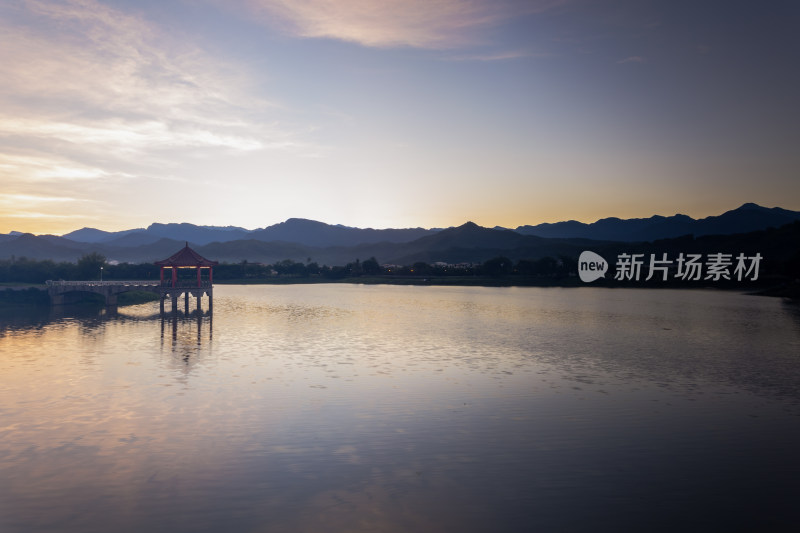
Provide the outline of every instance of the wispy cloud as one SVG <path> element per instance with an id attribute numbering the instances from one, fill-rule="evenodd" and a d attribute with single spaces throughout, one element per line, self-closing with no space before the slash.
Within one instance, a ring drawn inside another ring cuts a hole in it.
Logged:
<path id="1" fill-rule="evenodd" d="M 20 204 L 33 205 L 59 203 L 68 203 L 78 201 L 77 199 L 73 198 L 58 196 L 44 196 L 24 194 L 8 194 L 0 193 L 0 205 L 15 205 L 19 206 Z"/>
<path id="2" fill-rule="evenodd" d="M 90 218 L 83 214 L 75 213 L 74 206 L 88 200 L 62 196 L 47 196 L 35 194 L 0 193 L 0 218 L 13 219 L 73 220 Z"/>
<path id="3" fill-rule="evenodd" d="M 338 39 L 372 47 L 389 47 L 406 46 L 431 49 L 452 49 L 484 43 L 482 32 L 514 17 L 543 11 L 562 3 L 562 0 L 533 0 L 522 2 L 511 0 L 384 0 L 244 0 L 246 7 L 260 16 L 266 23 L 273 24 L 277 18 L 291 32 L 302 37 Z"/>
<path id="4" fill-rule="evenodd" d="M 616 62 L 619 64 L 634 63 L 638 64 L 642 64 L 647 63 L 647 62 L 646 58 L 639 56 L 630 56 L 625 58 L 618 61 Z"/>
<path id="5" fill-rule="evenodd" d="M 62 184 L 66 181 L 81 181 L 103 179 L 118 177 L 134 177 L 121 172 L 114 172 L 66 158 L 37 153 L 27 155 L 0 153 L 0 172 L 3 177 L 3 184 L 7 188 L 15 184 L 28 184 L 32 186 L 41 186 L 46 182 Z"/>
<path id="6" fill-rule="evenodd" d="M 268 150 L 303 150 L 303 130 L 285 126 L 273 118 L 278 106 L 258 94 L 247 69 L 235 61 L 215 56 L 182 36 L 166 30 L 155 22 L 95 0 L 28 0 L 0 5 L 0 180 L 7 193 L 12 186 L 27 194 L 26 186 L 46 186 L 70 196 L 87 197 L 97 191 L 77 191 L 74 183 L 81 181 L 112 181 L 144 175 L 152 179 L 173 171 L 179 157 L 207 158 L 214 153 L 232 155 Z M 40 204 L 39 215 L 49 213 L 57 204 Z"/>
<path id="7" fill-rule="evenodd" d="M 0 215 L 4 218 L 19 219 L 38 219 L 75 220 L 90 220 L 93 218 L 80 214 L 41 212 L 26 210 L 27 211 L 5 212 L 0 211 Z"/>
<path id="8" fill-rule="evenodd" d="M 234 70 L 199 50 L 178 42 L 147 21 L 115 10 L 93 0 L 31 1 L 27 2 L 22 24 L 0 23 L 0 76 L 4 81 L 0 94 L 5 112 L 0 117 L 0 133 L 61 139 L 67 134 L 77 146 L 109 145 L 127 150 L 139 150 L 154 144 L 174 146 L 218 147 L 237 150 L 251 150 L 263 147 L 262 140 L 271 134 L 264 127 L 241 117 L 268 108 L 270 104 L 247 93 L 243 82 Z M 60 27 L 58 32 L 47 31 L 52 24 Z M 247 101 L 247 110 L 237 103 Z"/>
<path id="9" fill-rule="evenodd" d="M 219 132 L 217 128 L 204 128 L 192 123 L 171 122 L 150 118 L 137 120 L 128 118 L 108 118 L 100 120 L 90 120 L 82 118 L 75 118 L 71 120 L 48 120 L 41 117 L 20 119 L 0 116 L 0 135 L 44 138 L 66 142 L 82 147 L 101 146 L 106 151 L 113 151 L 119 154 L 134 154 L 150 148 L 189 147 L 201 148 L 216 147 L 245 151 L 261 149 L 265 147 L 264 143 L 256 137 L 243 137 Z"/>
<path id="10" fill-rule="evenodd" d="M 542 57 L 549 57 L 550 53 L 538 53 L 523 51 L 501 51 L 501 52 L 460 55 L 452 55 L 447 57 L 446 59 L 454 61 L 477 61 L 481 62 L 504 61 L 508 61 L 527 58 Z"/>

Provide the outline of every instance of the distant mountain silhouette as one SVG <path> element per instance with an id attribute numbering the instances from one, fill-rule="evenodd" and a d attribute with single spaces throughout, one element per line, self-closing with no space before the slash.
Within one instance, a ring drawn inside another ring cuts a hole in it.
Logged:
<path id="1" fill-rule="evenodd" d="M 249 230 L 239 227 L 202 226 L 186 223 L 154 223 L 147 227 L 116 232 L 108 232 L 92 228 L 85 228 L 66 234 L 64 238 L 81 243 L 106 244 L 116 246 L 136 246 L 154 243 L 163 238 L 191 242 L 197 245 L 204 245 L 214 242 L 222 243 L 240 240 L 255 240 L 267 242 L 280 241 L 296 243 L 311 246 L 353 246 L 366 243 L 389 242 L 407 242 L 435 232 L 434 230 L 420 228 L 400 229 L 366 229 L 335 225 L 299 218 L 291 218 L 284 222 L 256 230 Z M 4 241 L 4 236 L 0 236 L 0 242 Z"/>
<path id="2" fill-rule="evenodd" d="M 63 235 L 63 237 L 73 241 L 87 243 L 96 243 L 107 242 L 124 236 L 129 234 L 142 232 L 146 231 L 142 228 L 140 228 L 114 232 L 109 232 L 93 228 L 84 227 L 84 228 Z"/>
<path id="3" fill-rule="evenodd" d="M 635 254 L 640 252 L 646 259 L 652 254 L 660 258 L 664 254 L 673 261 L 681 254 L 728 254 L 733 262 L 740 253 L 750 257 L 760 254 L 763 260 L 760 269 L 762 281 L 771 274 L 796 279 L 800 277 L 800 220 L 776 228 L 772 227 L 755 231 L 726 235 L 685 236 L 648 242 L 615 242 L 599 243 L 591 249 L 611 261 L 621 253 Z"/>
<path id="4" fill-rule="evenodd" d="M 408 242 L 436 232 L 433 230 L 420 228 L 398 229 L 382 229 L 378 230 L 370 228 L 363 229 L 337 225 L 331 225 L 316 221 L 298 218 L 291 218 L 286 221 L 263 229 L 255 230 L 251 233 L 249 238 L 267 242 L 276 241 L 291 242 L 311 246 L 355 246 L 361 244 L 384 242 Z"/>
<path id="5" fill-rule="evenodd" d="M 236 263 L 246 260 L 252 262 L 272 263 L 287 259 L 306 263 L 310 259 L 320 264 L 341 265 L 358 259 L 379 258 L 382 263 L 411 264 L 418 261 L 462 263 L 481 262 L 499 255 L 505 255 L 511 258 L 531 258 L 572 253 L 584 246 L 586 241 L 576 240 L 548 239 L 521 235 L 510 230 L 487 229 L 470 222 L 459 227 L 446 229 L 408 242 L 368 242 L 353 246 L 312 246 L 296 242 L 274 241 L 268 242 L 254 238 L 204 244 L 188 241 L 201 255 L 225 262 Z M 25 235 L 0 243 L 0 258 L 25 257 L 32 259 L 52 259 L 58 261 L 75 261 L 86 253 L 99 252 L 111 260 L 122 262 L 150 262 L 168 257 L 183 245 L 183 241 L 165 238 L 135 246 L 116 246 L 118 242 L 134 239 L 140 233 L 133 233 L 110 242 L 100 243 L 79 243 L 62 237 Z M 365 236 L 376 238 L 373 232 L 386 230 L 370 230 Z"/>
<path id="6" fill-rule="evenodd" d="M 281 241 L 264 242 L 253 239 L 210 244 L 196 249 L 201 255 L 229 262 L 239 262 L 245 259 L 252 262 L 272 263 L 285 259 L 306 263 L 310 259 L 320 264 L 342 265 L 355 260 L 376 257 L 383 263 L 408 265 L 418 262 L 478 263 L 500 255 L 506 255 L 512 258 L 536 258 L 548 255 L 555 256 L 578 252 L 587 244 L 585 240 L 546 239 L 533 236 L 523 236 L 509 230 L 499 230 L 483 228 L 471 222 L 455 228 L 449 228 L 409 242 L 399 243 L 386 242 L 365 243 L 355 246 L 333 246 L 319 247 Z"/>
<path id="7" fill-rule="evenodd" d="M 435 234 L 421 238 L 416 242 L 427 248 L 440 249 L 444 246 L 451 248 L 482 248 L 489 247 L 512 248 L 519 246 L 527 240 L 526 236 L 520 234 L 514 231 L 505 229 L 491 229 L 482 227 L 472 222 L 467 222 L 461 226 L 443 230 Z"/>
<path id="8" fill-rule="evenodd" d="M 434 235 L 429 236 L 407 243 L 395 246 L 388 250 L 377 251 L 368 255 L 362 253 L 361 257 L 372 255 L 387 259 L 383 262 L 401 265 L 407 265 L 422 261 L 427 263 L 442 262 L 453 264 L 462 263 L 480 263 L 497 256 L 505 256 L 512 260 L 527 259 L 535 259 L 546 256 L 577 255 L 590 241 L 583 239 L 550 239 L 533 236 L 521 235 L 513 231 L 504 229 L 488 229 L 469 222 L 461 226 L 442 230 Z"/>
<path id="9" fill-rule="evenodd" d="M 199 244 L 206 244 L 212 242 L 221 242 L 244 239 L 250 238 L 250 231 L 238 227 L 200 226 L 187 223 L 172 224 L 153 223 L 147 228 L 146 233 L 153 236 L 181 241 L 187 241 Z"/>
<path id="10" fill-rule="evenodd" d="M 691 234 L 695 236 L 735 234 L 782 226 L 795 220 L 800 220 L 800 212 L 777 208 L 766 208 L 753 203 L 746 203 L 738 208 L 719 215 L 696 220 L 688 216 L 680 214 L 667 217 L 657 215 L 646 219 L 633 219 L 605 218 L 589 224 L 573 221 L 540 224 L 535 226 L 520 226 L 515 230 L 521 234 L 552 238 L 582 238 L 602 240 L 632 242 L 671 238 Z"/>
<path id="11" fill-rule="evenodd" d="M 129 247 L 140 246 L 154 243 L 164 238 L 163 236 L 155 235 L 144 231 L 140 231 L 123 235 L 112 240 L 104 241 L 104 245 L 119 247 Z M 175 237 L 173 240 L 179 241 Z"/>
<path id="12" fill-rule="evenodd" d="M 457 227 L 439 230 L 417 228 L 403 229 L 361 229 L 296 218 L 258 230 L 248 230 L 237 227 L 200 226 L 189 224 L 151 224 L 148 228 L 113 232 L 84 228 L 63 237 L 14 233 L 0 236 L 0 260 L 15 257 L 61 261 L 75 261 L 86 253 L 99 252 L 111 260 L 123 262 L 150 262 L 168 257 L 187 241 L 203 256 L 226 262 L 253 262 L 272 263 L 286 259 L 302 262 L 313 261 L 331 266 L 376 257 L 382 263 L 408 265 L 418 262 L 477 263 L 501 255 L 513 260 L 577 255 L 582 249 L 618 249 L 612 243 L 644 242 L 686 236 L 740 234 L 779 226 L 800 219 L 800 213 L 778 208 L 769 209 L 753 204 L 745 204 L 739 208 L 719 215 L 698 220 L 682 215 L 624 220 L 609 217 L 588 225 L 575 221 L 519 227 L 516 231 L 500 228 L 488 229 L 469 222 Z"/>
<path id="13" fill-rule="evenodd" d="M 66 234 L 63 238 L 82 243 L 101 243 L 122 247 L 150 244 L 164 238 L 204 245 L 214 242 L 221 243 L 248 239 L 266 242 L 281 241 L 316 247 L 337 246 L 352 246 L 384 242 L 399 243 L 410 242 L 423 237 L 434 235 L 441 230 L 419 228 L 391 229 L 366 229 L 330 224 L 299 218 L 291 218 L 283 222 L 259 229 L 249 230 L 240 227 L 200 226 L 187 223 L 154 223 L 147 227 L 116 232 L 108 232 L 92 228 L 85 228 Z M 781 226 L 800 218 L 800 212 L 777 208 L 766 208 L 750 202 L 720 215 L 696 220 L 686 215 L 678 214 L 668 217 L 657 215 L 648 218 L 634 219 L 605 218 L 589 224 L 576 221 L 569 221 L 520 226 L 513 230 L 517 234 L 551 238 L 579 238 L 628 242 L 649 241 L 691 234 L 695 236 L 740 233 Z M 12 235 L 0 235 L 0 242 L 8 241 Z"/>
<path id="14" fill-rule="evenodd" d="M 7 259 L 14 257 L 26 257 L 30 259 L 51 259 L 55 261 L 75 261 L 87 252 L 90 245 L 79 243 L 55 236 L 36 236 L 32 234 L 24 234 L 0 242 L 0 258 Z"/>
<path id="15" fill-rule="evenodd" d="M 296 243 L 280 242 L 267 242 L 253 239 L 211 243 L 196 249 L 204 257 L 213 258 L 221 262 L 236 263 L 244 261 L 268 264 L 272 264 L 287 259 L 305 263 L 310 258 L 320 264 L 336 265 L 340 263 L 333 262 L 339 257 L 325 249 Z M 351 257 L 345 262 L 355 259 Z"/>

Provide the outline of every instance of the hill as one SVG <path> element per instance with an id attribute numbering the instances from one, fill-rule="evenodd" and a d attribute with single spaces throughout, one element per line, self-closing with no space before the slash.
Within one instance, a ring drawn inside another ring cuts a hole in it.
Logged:
<path id="1" fill-rule="evenodd" d="M 533 226 L 518 226 L 515 231 L 521 234 L 552 238 L 583 238 L 601 240 L 632 242 L 672 238 L 690 234 L 695 236 L 736 234 L 760 230 L 770 227 L 778 227 L 800 219 L 800 212 L 777 208 L 766 208 L 753 203 L 746 203 L 738 208 L 719 215 L 696 220 L 686 215 L 678 214 L 668 217 L 658 215 L 642 219 L 633 219 L 605 218 L 589 224 L 573 221 L 540 224 Z"/>
<path id="2" fill-rule="evenodd" d="M 188 241 L 200 246 L 215 242 L 222 243 L 243 240 L 270 242 L 276 241 L 291 242 L 308 246 L 354 246 L 366 243 L 389 242 L 407 242 L 435 232 L 434 230 L 420 228 L 388 229 L 357 228 L 339 225 L 332 225 L 307 219 L 291 218 L 283 222 L 257 230 L 249 230 L 234 226 L 202 226 L 186 223 L 154 223 L 147 227 L 115 232 L 108 232 L 92 228 L 83 228 L 62 236 L 71 241 L 88 244 L 104 244 L 114 246 L 138 246 L 153 243 L 164 238 L 180 241 Z M 8 236 L 2 235 L 0 243 Z"/>
<path id="3" fill-rule="evenodd" d="M 137 263 L 155 261 L 169 256 L 188 242 L 204 256 L 224 262 L 237 263 L 242 261 L 272 263 L 287 259 L 305 263 L 311 261 L 331 266 L 376 256 L 382 263 L 409 265 L 416 262 L 479 263 L 501 255 L 513 260 L 578 255 L 582 249 L 633 249 L 632 244 L 679 238 L 693 233 L 692 242 L 706 236 L 761 231 L 800 219 L 800 212 L 745 204 L 738 208 L 718 216 L 697 220 L 681 215 L 624 220 L 612 218 L 585 225 L 576 221 L 521 227 L 515 231 L 501 228 L 485 228 L 471 222 L 443 230 L 416 228 L 375 230 L 334 225 L 303 219 L 293 219 L 258 230 L 247 230 L 239 227 L 197 226 L 190 224 L 152 224 L 145 229 L 110 232 L 85 228 L 64 236 L 20 234 L 0 235 L 0 260 L 18 257 L 76 262 L 84 253 L 97 252 L 114 261 Z"/>

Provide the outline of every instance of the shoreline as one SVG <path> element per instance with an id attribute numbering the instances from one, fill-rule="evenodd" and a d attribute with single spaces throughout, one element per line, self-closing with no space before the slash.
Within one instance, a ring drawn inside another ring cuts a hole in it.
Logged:
<path id="1" fill-rule="evenodd" d="M 22 308 L 31 309 L 53 307 L 45 285 L 27 284 L 10 284 L 0 283 L 0 310 L 6 310 Z M 124 307 L 158 300 L 158 296 L 151 293 L 135 291 L 130 291 L 119 295 L 118 307 Z M 105 306 L 98 299 L 99 295 L 88 293 L 85 298 L 67 305 L 82 307 Z"/>
<path id="2" fill-rule="evenodd" d="M 583 283 L 576 277 L 554 279 L 526 278 L 446 277 L 405 277 L 362 276 L 334 280 L 323 278 L 304 278 L 298 277 L 250 279 L 236 279 L 215 281 L 215 285 L 275 285 L 343 283 L 369 285 L 383 284 L 387 285 L 428 286 L 507 287 L 575 288 L 586 287 L 641 289 L 717 290 L 740 292 L 753 295 L 788 298 L 794 300 L 800 300 L 800 281 L 791 281 L 783 279 L 764 280 L 759 283 L 747 286 L 741 283 L 695 284 L 690 282 L 678 283 L 623 283 L 612 280 L 604 280 L 600 283 Z"/>
<path id="3" fill-rule="evenodd" d="M 291 285 L 334 284 L 419 286 L 504 287 L 576 288 L 585 287 L 652 289 L 711 290 L 735 291 L 751 295 L 783 298 L 795 302 L 800 301 L 800 281 L 774 280 L 767 280 L 755 286 L 747 286 L 732 284 L 709 285 L 622 283 L 607 280 L 603 283 L 584 283 L 579 281 L 577 277 L 554 279 L 530 278 L 442 277 L 426 277 L 362 276 L 333 280 L 325 278 L 297 277 L 250 279 L 235 279 L 216 281 L 215 285 Z M 29 308 L 52 307 L 45 285 L 25 283 L 0 283 L 0 309 Z M 157 296 L 151 293 L 131 291 L 120 295 L 121 300 L 118 305 L 124 307 L 158 300 Z M 88 306 L 99 304 L 90 296 L 83 300 L 70 305 Z"/>

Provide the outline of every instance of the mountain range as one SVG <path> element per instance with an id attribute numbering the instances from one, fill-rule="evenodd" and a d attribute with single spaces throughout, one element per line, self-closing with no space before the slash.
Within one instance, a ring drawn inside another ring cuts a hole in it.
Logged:
<path id="1" fill-rule="evenodd" d="M 748 203 L 718 216 L 694 219 L 685 215 L 661 216 L 639 219 L 605 218 L 590 224 L 573 221 L 518 227 L 514 229 L 481 227 L 471 222 L 447 229 L 363 229 L 294 218 L 278 224 L 254 230 L 230 226 L 225 227 L 154 223 L 147 227 L 114 232 L 85 228 L 61 236 L 12 233 L 0 235 L 0 259 L 22 257 L 60 261 L 75 261 L 84 254 L 96 252 L 118 262 L 150 262 L 168 257 L 188 242 L 203 256 L 225 262 L 247 261 L 272 263 L 286 259 L 305 262 L 310 259 L 320 264 L 341 265 L 359 258 L 377 257 L 381 263 L 412 264 L 417 261 L 454 263 L 479 262 L 501 255 L 514 259 L 534 259 L 545 256 L 576 255 L 583 249 L 609 242 L 645 242 L 682 236 L 725 235 L 751 232 L 784 225 L 800 219 L 800 212 L 777 208 L 767 208 Z"/>
<path id="2" fill-rule="evenodd" d="M 407 242 L 437 231 L 419 228 L 405 229 L 365 229 L 336 225 L 331 225 L 307 219 L 291 218 L 284 222 L 260 229 L 250 230 L 233 226 L 201 226 L 185 223 L 154 223 L 147 227 L 116 232 L 108 232 L 92 228 L 84 228 L 64 235 L 63 237 L 72 241 L 117 246 L 134 246 L 150 244 L 164 238 L 180 241 L 187 241 L 197 245 L 203 245 L 215 242 L 227 242 L 241 240 L 253 240 L 265 242 L 290 242 L 310 246 L 348 246 L 359 244 L 382 242 Z"/>
<path id="3" fill-rule="evenodd" d="M 753 203 L 746 203 L 738 208 L 719 215 L 696 219 L 680 214 L 667 217 L 656 215 L 649 218 L 633 219 L 605 218 L 589 224 L 573 221 L 540 224 L 535 226 L 520 226 L 515 230 L 521 234 L 555 238 L 582 238 L 628 242 L 645 242 L 661 239 L 673 238 L 690 234 L 696 237 L 708 235 L 723 235 L 752 232 L 770 227 L 778 227 L 800 219 L 800 212 L 777 208 L 766 208 Z"/>

